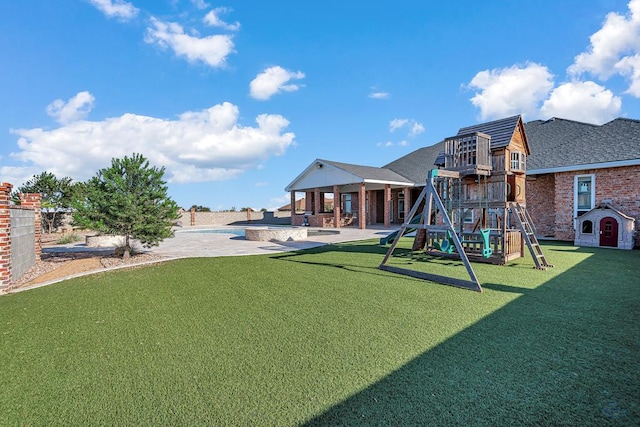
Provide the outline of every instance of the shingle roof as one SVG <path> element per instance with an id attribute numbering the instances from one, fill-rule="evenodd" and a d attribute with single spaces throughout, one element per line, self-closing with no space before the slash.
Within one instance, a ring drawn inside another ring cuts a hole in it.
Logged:
<path id="1" fill-rule="evenodd" d="M 491 136 L 491 149 L 499 148 L 508 146 L 512 138 L 513 134 L 520 119 L 520 115 L 509 117 L 485 123 L 478 124 L 462 128 L 459 130 L 457 135 L 461 135 L 476 132 L 481 132 Z"/>
<path id="2" fill-rule="evenodd" d="M 409 179 L 389 169 L 351 164 L 337 162 L 320 159 L 318 160 L 368 180 L 399 182 L 404 182 L 408 184 L 413 183 Z"/>
<path id="3" fill-rule="evenodd" d="M 444 142 L 440 142 L 434 145 L 418 149 L 382 167 L 392 170 L 399 174 L 416 183 L 425 183 L 427 178 L 428 171 L 436 167 L 434 165 L 439 155 L 444 152 Z"/>
<path id="4" fill-rule="evenodd" d="M 640 120 L 619 118 L 602 125 L 596 125 L 556 118 L 545 121 L 538 120 L 526 123 L 525 127 L 531 151 L 527 164 L 527 170 L 558 168 L 580 165 L 640 159 Z"/>

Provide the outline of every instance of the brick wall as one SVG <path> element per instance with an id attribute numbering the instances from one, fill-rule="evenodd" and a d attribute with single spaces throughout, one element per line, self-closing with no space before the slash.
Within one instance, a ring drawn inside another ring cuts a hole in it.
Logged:
<path id="1" fill-rule="evenodd" d="M 266 224 L 277 224 L 286 225 L 290 224 L 291 213 L 287 211 L 262 212 L 264 211 L 238 212 L 192 212 L 188 211 L 181 214 L 179 220 L 182 226 L 215 226 L 241 224 L 255 223 Z"/>
<path id="2" fill-rule="evenodd" d="M 13 186 L 8 183 L 0 183 L 0 290 L 10 289 L 13 280 L 17 279 L 22 272 L 29 268 L 35 261 L 40 259 L 41 245 L 40 239 L 41 227 L 40 194 L 26 194 L 20 195 L 22 205 L 18 207 L 11 206 L 10 197 Z M 26 254 L 16 250 L 15 256 L 21 257 L 28 256 L 28 260 L 18 259 L 12 259 L 12 243 L 12 216 L 14 216 L 14 226 L 19 226 L 20 230 L 16 233 L 16 237 L 33 239 L 27 246 L 33 250 L 34 254 Z M 29 233 L 25 234 L 23 228 L 24 224 L 20 221 L 24 216 L 19 214 L 21 210 L 34 210 L 33 215 L 28 216 L 34 221 L 29 228 L 33 227 L 33 233 Z M 14 277 L 14 270 L 12 263 L 21 266 L 15 270 L 18 277 Z M 12 210 L 19 215 L 12 215 Z"/>
<path id="3" fill-rule="evenodd" d="M 573 241 L 575 236 L 574 227 L 574 184 L 576 175 L 595 175 L 595 206 L 607 199 L 612 201 L 612 205 L 624 213 L 636 219 L 636 231 L 635 242 L 636 246 L 640 246 L 640 166 L 628 166 L 606 169 L 589 169 L 538 176 L 535 180 L 527 179 L 527 208 L 530 212 L 538 230 L 539 235 L 546 236 L 550 229 L 551 220 L 553 219 L 553 237 L 562 240 Z M 546 206 L 554 207 L 547 211 Z"/>
<path id="4" fill-rule="evenodd" d="M 555 200 L 553 196 L 555 189 L 555 176 L 551 174 L 534 177 L 528 177 L 526 181 L 526 190 L 527 198 L 526 203 L 527 209 L 533 220 L 539 237 L 555 237 Z"/>

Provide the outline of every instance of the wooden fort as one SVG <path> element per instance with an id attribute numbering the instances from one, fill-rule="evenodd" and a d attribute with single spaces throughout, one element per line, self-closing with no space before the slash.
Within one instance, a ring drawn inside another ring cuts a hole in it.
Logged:
<path id="1" fill-rule="evenodd" d="M 458 258 L 463 261 L 471 279 L 467 281 L 400 269 L 386 265 L 399 239 L 395 238 L 380 267 L 387 270 L 481 291 L 481 287 L 469 262 L 471 260 L 501 265 L 525 255 L 527 248 L 533 257 L 536 268 L 543 269 L 549 266 L 535 236 L 535 227 L 526 209 L 526 160 L 530 152 L 524 126 L 520 115 L 509 118 L 461 129 L 457 135 L 444 139 L 444 152 L 436 162 L 437 168 L 430 171 L 425 186 L 397 235 L 403 235 L 411 231 L 416 231 L 413 247 L 414 252 L 423 250 L 432 255 Z"/>

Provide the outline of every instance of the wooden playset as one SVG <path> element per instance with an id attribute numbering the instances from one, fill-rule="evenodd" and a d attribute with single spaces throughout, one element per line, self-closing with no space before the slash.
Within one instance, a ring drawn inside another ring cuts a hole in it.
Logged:
<path id="1" fill-rule="evenodd" d="M 521 117 L 517 116 L 511 118 L 463 129 L 455 136 L 444 140 L 444 154 L 438 161 L 440 168 L 429 171 L 425 186 L 402 226 L 396 233 L 392 243 L 379 268 L 384 270 L 478 291 L 482 289 L 470 263 L 476 261 L 502 265 L 514 259 L 524 256 L 526 246 L 531 254 L 536 268 L 543 269 L 550 267 L 535 235 L 535 227 L 526 209 L 525 185 L 526 169 L 526 157 L 530 153 Z M 457 258 L 462 261 L 469 275 L 470 281 L 392 266 L 387 264 L 402 236 L 412 231 L 416 231 L 412 251 L 424 251 L 429 255 Z"/>

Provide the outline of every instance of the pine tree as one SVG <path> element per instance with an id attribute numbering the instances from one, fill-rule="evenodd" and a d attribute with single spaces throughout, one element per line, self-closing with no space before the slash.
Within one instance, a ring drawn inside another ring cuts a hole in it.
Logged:
<path id="1" fill-rule="evenodd" d="M 165 168 L 152 167 L 144 156 L 135 153 L 130 158 L 126 156 L 121 159 L 112 159 L 111 167 L 102 169 L 85 184 L 85 198 L 75 206 L 74 220 L 78 225 L 104 233 L 122 235 L 125 240 L 123 258 L 127 259 L 131 252 L 131 239 L 137 239 L 146 247 L 156 246 L 165 238 L 172 237 L 172 227 L 178 218 L 178 206 L 167 194 L 167 188 L 163 179 Z"/>

